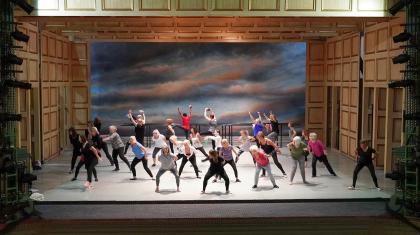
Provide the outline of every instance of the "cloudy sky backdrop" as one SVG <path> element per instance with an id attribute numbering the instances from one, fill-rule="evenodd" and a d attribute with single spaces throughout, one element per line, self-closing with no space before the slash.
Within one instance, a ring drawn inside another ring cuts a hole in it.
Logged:
<path id="1" fill-rule="evenodd" d="M 103 120 L 104 125 L 125 123 L 127 110 L 131 109 L 135 110 L 144 109 L 148 122 L 163 123 L 166 118 L 173 118 L 176 122 L 180 122 L 177 112 L 177 106 L 186 112 L 188 104 L 193 104 L 193 123 L 207 123 L 202 114 L 205 107 L 210 107 L 215 110 L 219 123 L 232 123 L 249 122 L 248 111 L 254 112 L 258 111 L 265 112 L 272 110 L 276 113 L 280 121 L 286 121 L 291 120 L 302 123 L 304 119 L 306 43 L 126 43 L 118 43 L 98 42 L 91 44 L 91 83 L 93 117 L 98 116 Z"/>

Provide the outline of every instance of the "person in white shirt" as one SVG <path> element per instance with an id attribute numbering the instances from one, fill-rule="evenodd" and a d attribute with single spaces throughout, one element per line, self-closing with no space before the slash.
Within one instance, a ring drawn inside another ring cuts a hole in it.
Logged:
<path id="1" fill-rule="evenodd" d="M 166 141 L 166 137 L 160 133 L 156 128 L 154 131 L 153 129 L 152 144 L 152 145 L 154 148 L 152 155 L 153 161 L 152 167 L 156 166 L 156 157 L 159 152 L 165 146 L 167 146 Z"/>
<path id="2" fill-rule="evenodd" d="M 191 136 L 190 134 L 192 144 L 193 146 L 194 147 L 201 152 L 204 156 L 208 158 L 209 156 L 205 150 L 203 146 L 202 141 L 201 141 L 203 138 L 194 126 L 192 129 L 191 127 Z"/>
<path id="3" fill-rule="evenodd" d="M 184 140 L 182 145 L 179 149 L 178 158 L 181 159 L 182 157 L 182 162 L 179 169 L 179 176 L 181 176 L 183 169 L 185 165 L 188 161 L 190 161 L 193 167 L 197 178 L 200 179 L 199 172 L 196 162 L 196 153 L 195 155 L 196 149 L 192 146 L 191 145 L 189 140 Z"/>
<path id="4" fill-rule="evenodd" d="M 251 142 L 256 140 L 253 137 L 249 136 L 249 134 L 248 130 L 244 130 L 246 129 L 240 131 L 240 138 L 239 136 L 238 141 L 240 144 L 241 145 L 237 146 L 239 150 L 238 154 L 235 160 L 235 164 L 236 163 L 239 161 L 239 157 L 245 152 L 249 152 L 249 149 L 252 143 Z M 253 158 L 252 158 L 254 162 L 255 165 L 255 159 Z"/>

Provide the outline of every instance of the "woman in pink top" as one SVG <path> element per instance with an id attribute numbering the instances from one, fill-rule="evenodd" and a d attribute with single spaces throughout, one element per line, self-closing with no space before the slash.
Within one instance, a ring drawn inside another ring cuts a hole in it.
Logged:
<path id="1" fill-rule="evenodd" d="M 312 161 L 312 177 L 316 177 L 316 165 L 317 161 L 323 162 L 327 169 L 331 175 L 336 176 L 336 175 L 334 171 L 328 161 L 326 154 L 326 149 L 324 145 L 321 141 L 317 139 L 317 134 L 315 133 L 310 133 L 309 138 L 308 148 L 309 152 L 313 154 Z"/>
<path id="2" fill-rule="evenodd" d="M 259 178 L 259 174 L 262 169 L 265 169 L 273 185 L 273 188 L 279 188 L 276 184 L 275 180 L 271 172 L 271 169 L 269 159 L 269 155 L 268 155 L 263 152 L 259 151 L 259 148 L 255 145 L 254 145 L 249 148 L 249 150 L 253 158 L 255 159 L 256 163 L 256 169 L 254 177 L 254 184 L 252 188 L 257 188 Z"/>

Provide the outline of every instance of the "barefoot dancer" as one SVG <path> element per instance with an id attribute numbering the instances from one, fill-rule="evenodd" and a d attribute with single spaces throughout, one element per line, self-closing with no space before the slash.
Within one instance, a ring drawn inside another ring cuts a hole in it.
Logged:
<path id="1" fill-rule="evenodd" d="M 97 127 L 92 127 L 91 132 L 91 139 L 94 146 L 100 153 L 101 148 L 105 154 L 105 155 L 111 164 L 112 167 L 114 164 L 113 160 L 110 154 L 109 153 L 107 144 L 105 143 L 100 135 L 99 131 L 98 131 Z"/>
<path id="2" fill-rule="evenodd" d="M 154 131 L 153 129 L 152 144 L 152 145 L 154 148 L 152 155 L 153 161 L 152 167 L 156 166 L 156 156 L 159 151 L 165 146 L 167 146 L 165 136 L 161 134 L 160 133 L 156 128 Z"/>
<path id="3" fill-rule="evenodd" d="M 209 152 L 209 156 L 210 166 L 204 178 L 203 183 L 203 188 L 202 193 L 205 193 L 206 187 L 210 178 L 215 175 L 219 175 L 224 179 L 225 185 L 226 193 L 229 193 L 229 178 L 225 171 L 223 167 L 223 158 L 219 157 L 218 152 L 214 150 L 210 150 Z"/>
<path id="4" fill-rule="evenodd" d="M 92 175 L 94 171 L 96 171 L 95 167 L 98 163 L 98 161 L 102 159 L 101 158 L 98 153 L 98 152 L 93 146 L 88 143 L 88 141 L 85 136 L 80 136 L 80 141 L 82 145 L 81 152 L 83 155 L 85 159 L 85 163 L 87 167 L 87 180 L 84 185 L 87 189 L 91 189 L 92 187 Z"/>
<path id="5" fill-rule="evenodd" d="M 178 112 L 182 120 L 182 128 L 184 131 L 185 135 L 185 139 L 187 139 L 189 138 L 190 124 L 192 113 L 192 105 L 189 105 L 189 114 L 185 113 L 182 114 L 178 106 Z"/>
<path id="6" fill-rule="evenodd" d="M 177 188 L 177 192 L 180 192 L 179 187 L 180 182 L 180 178 L 177 172 L 176 163 L 178 159 L 174 154 L 170 153 L 170 151 L 169 147 L 165 146 L 161 149 L 161 154 L 158 159 L 161 162 L 161 166 L 156 176 L 156 188 L 155 192 L 160 192 L 159 187 L 160 181 L 160 177 L 167 171 L 169 171 L 175 176 Z"/>

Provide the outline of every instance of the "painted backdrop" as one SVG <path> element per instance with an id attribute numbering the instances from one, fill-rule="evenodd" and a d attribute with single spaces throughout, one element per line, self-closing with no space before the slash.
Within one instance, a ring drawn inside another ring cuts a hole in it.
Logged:
<path id="1" fill-rule="evenodd" d="M 278 117 L 280 121 L 292 120 L 298 123 L 304 123 L 306 43 L 133 43 L 123 42 L 119 43 L 97 42 L 91 44 L 91 88 L 93 117 L 99 116 L 106 127 L 110 123 L 119 125 L 127 122 L 126 115 L 128 109 L 138 110 L 142 109 L 146 112 L 147 122 L 162 123 L 169 117 L 179 122 L 177 107 L 186 112 L 189 103 L 193 106 L 193 123 L 207 123 L 202 115 L 205 107 L 210 107 L 215 110 L 220 123 L 232 123 L 249 122 L 248 111 L 254 112 L 258 111 L 265 112 L 272 110 Z"/>

